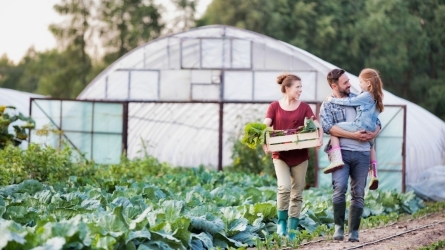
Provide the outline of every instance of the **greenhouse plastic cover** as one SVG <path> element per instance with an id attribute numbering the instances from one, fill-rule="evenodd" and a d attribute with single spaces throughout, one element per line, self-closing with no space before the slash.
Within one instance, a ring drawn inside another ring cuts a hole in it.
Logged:
<path id="1" fill-rule="evenodd" d="M 36 94 L 19 91 L 10 89 L 2 88 L 0 88 L 0 105 L 12 106 L 16 107 L 16 111 L 21 113 L 27 116 L 29 116 L 29 112 L 30 98 L 43 98 L 44 96 Z"/>
<path id="2" fill-rule="evenodd" d="M 419 196 L 426 200 L 439 201 L 445 201 L 445 165 L 439 165 L 427 169 L 420 174 L 416 183 L 408 185 L 408 190 L 412 190 Z"/>
<path id="3" fill-rule="evenodd" d="M 326 81 L 328 71 L 337 67 L 303 50 L 278 40 L 253 32 L 223 25 L 213 25 L 198 28 L 185 32 L 162 37 L 147 43 L 131 51 L 112 64 L 90 83 L 77 98 L 85 100 L 112 100 L 133 101 L 129 107 L 129 143 L 128 155 L 132 157 L 141 156 L 143 150 L 161 160 L 180 166 L 217 165 L 218 155 L 217 139 L 219 115 L 219 105 L 215 103 L 186 103 L 199 101 L 246 102 L 271 102 L 282 97 L 275 80 L 276 76 L 283 72 L 295 73 L 302 78 L 303 90 L 301 100 L 308 102 L 322 102 L 331 91 Z M 445 162 L 445 123 L 429 112 L 419 106 L 385 91 L 384 105 L 407 105 L 406 124 L 406 183 L 414 183 L 420 174 L 428 168 Z M 223 166 L 231 163 L 231 138 L 240 131 L 239 124 L 254 120 L 262 120 L 268 106 L 264 104 L 224 104 L 224 133 Z M 397 147 L 391 150 L 391 144 L 382 145 L 386 160 L 381 158 L 379 162 L 389 165 L 393 164 L 391 157 L 398 156 L 397 161 L 402 162 L 404 116 L 403 109 L 388 109 L 379 116 L 384 126 L 379 137 L 385 137 L 388 143 L 391 139 L 392 134 L 397 134 Z M 352 86 L 351 91 L 357 93 L 359 89 L 358 77 L 348 73 Z M 157 102 L 180 101 L 185 103 L 145 103 L 136 101 L 152 101 Z"/>

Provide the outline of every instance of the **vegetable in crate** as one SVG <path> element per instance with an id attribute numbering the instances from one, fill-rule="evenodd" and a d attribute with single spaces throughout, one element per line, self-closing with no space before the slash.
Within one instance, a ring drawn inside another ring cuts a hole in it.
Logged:
<path id="1" fill-rule="evenodd" d="M 317 129 L 317 127 L 314 122 L 312 118 L 312 117 L 310 118 L 305 118 L 304 125 L 303 129 L 298 133 L 306 133 L 315 132 Z"/>
<path id="2" fill-rule="evenodd" d="M 265 124 L 257 122 L 252 122 L 254 123 L 250 123 L 246 124 L 244 131 L 244 135 L 241 141 L 242 143 L 246 145 L 250 148 L 254 149 L 259 145 L 261 145 L 265 143 L 265 132 L 267 131 L 266 126 Z"/>

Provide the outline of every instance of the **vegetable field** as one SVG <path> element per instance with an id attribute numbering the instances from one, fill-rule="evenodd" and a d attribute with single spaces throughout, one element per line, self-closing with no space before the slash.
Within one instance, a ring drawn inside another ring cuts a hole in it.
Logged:
<path id="1" fill-rule="evenodd" d="M 141 171 L 141 166 L 149 167 L 148 159 L 124 163 L 127 165 L 107 167 L 102 166 L 102 170 L 94 176 L 71 176 L 60 182 L 53 181 L 49 184 L 35 180 L 26 180 L 20 183 L 0 187 L 0 249 L 214 249 L 261 247 L 270 244 L 285 244 L 275 233 L 276 211 L 276 183 L 273 176 L 211 171 L 202 167 L 194 169 L 172 169 L 165 165 L 164 170 L 142 176 L 130 172 Z M 296 241 L 288 244 L 297 245 L 320 235 L 332 235 L 333 219 L 330 197 L 331 193 L 330 188 L 304 190 L 304 204 L 300 228 Z M 422 201 L 411 193 L 403 194 L 375 191 L 367 194 L 364 225 L 381 224 L 382 220 L 372 220 L 384 215 L 396 216 L 401 213 L 412 213 L 422 207 Z"/>

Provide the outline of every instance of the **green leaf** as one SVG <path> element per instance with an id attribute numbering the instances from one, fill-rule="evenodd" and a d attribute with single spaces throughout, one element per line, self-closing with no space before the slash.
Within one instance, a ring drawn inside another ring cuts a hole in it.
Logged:
<path id="1" fill-rule="evenodd" d="M 61 220 L 62 219 L 69 219 L 73 217 L 78 214 L 77 210 L 73 209 L 65 208 L 56 208 L 56 209 L 52 211 L 52 215 L 54 215 L 57 219 Z"/>
<path id="2" fill-rule="evenodd" d="M 245 195 L 243 195 L 247 198 L 251 198 L 252 203 L 255 204 L 261 202 L 263 198 L 263 194 L 258 188 L 254 187 L 248 187 L 244 189 Z"/>
<path id="3" fill-rule="evenodd" d="M 12 196 L 13 194 L 17 192 L 19 188 L 18 185 L 14 184 L 16 185 L 10 185 L 0 188 L 0 195 L 4 197 Z"/>
<path id="4" fill-rule="evenodd" d="M 242 232 L 246 230 L 248 223 L 247 219 L 243 218 L 239 218 L 232 221 L 228 224 L 226 231 L 228 236 L 232 236 L 240 232 Z"/>
<path id="5" fill-rule="evenodd" d="M 151 212 L 152 212 L 152 208 L 150 207 L 148 207 L 135 219 L 130 222 L 129 227 L 130 230 L 140 230 L 146 227 L 148 223 L 147 215 Z"/>
<path id="6" fill-rule="evenodd" d="M 6 212 L 4 216 L 7 219 L 16 220 L 25 217 L 25 216 L 28 212 L 26 207 L 24 206 L 8 206 L 6 210 Z"/>
<path id="7" fill-rule="evenodd" d="M 96 236 L 96 239 L 94 240 L 93 247 L 100 249 L 113 249 L 114 246 L 116 242 L 117 241 L 113 238 L 115 237 L 107 236 L 104 237 Z"/>
<path id="8" fill-rule="evenodd" d="M 161 241 L 167 244 L 170 248 L 175 249 L 186 249 L 180 240 L 176 238 L 171 234 L 163 232 L 151 232 L 152 236 L 152 240 L 155 242 L 157 241 Z"/>
<path id="9" fill-rule="evenodd" d="M 310 118 L 305 118 L 304 125 L 303 129 L 298 133 L 307 133 L 316 131 L 318 127 L 315 124 L 312 117 Z"/>
<path id="10" fill-rule="evenodd" d="M 125 197 L 118 197 L 114 199 L 110 204 L 111 207 L 118 207 L 120 206 L 124 208 L 129 206 L 133 206 L 132 205 L 129 199 Z"/>
<path id="11" fill-rule="evenodd" d="M 51 202 L 52 195 L 53 195 L 51 191 L 49 190 L 45 190 L 38 192 L 34 194 L 34 198 L 38 200 L 39 200 L 39 202 L 43 204 L 47 204 Z"/>
<path id="12" fill-rule="evenodd" d="M 220 247 L 224 249 L 228 249 L 230 247 L 238 248 L 246 245 L 241 242 L 234 240 L 220 233 L 216 233 L 214 236 L 214 246 L 216 247 Z"/>
<path id="13" fill-rule="evenodd" d="M 31 250 L 58 250 L 62 249 L 66 242 L 65 238 L 61 237 L 54 237 L 49 239 L 48 239 L 43 246 L 36 247 Z"/>
<path id="14" fill-rule="evenodd" d="M 0 249 L 2 249 L 7 246 L 9 242 L 16 242 L 22 245 L 25 244 L 25 236 L 27 235 L 27 231 L 20 225 L 19 224 L 12 221 L 4 220 L 0 218 Z"/>
<path id="15" fill-rule="evenodd" d="M 223 231 L 225 227 L 224 223 L 221 219 L 210 213 L 206 213 L 205 215 L 201 216 L 192 216 L 190 217 L 191 223 L 191 227 L 195 230 L 206 232 L 213 234 Z"/>
<path id="16" fill-rule="evenodd" d="M 255 240 L 257 236 L 258 238 L 258 234 L 250 232 L 248 229 L 247 231 L 241 232 L 231 237 L 230 238 L 236 241 L 244 243 L 249 245 L 250 247 L 255 245 Z"/>
<path id="17" fill-rule="evenodd" d="M 126 223 L 122 220 L 121 216 L 117 215 L 114 213 L 112 214 L 107 214 L 101 217 L 97 223 L 99 224 L 106 233 L 106 235 L 109 235 L 113 237 L 119 237 L 121 236 L 128 231 L 128 229 Z"/>
<path id="18" fill-rule="evenodd" d="M 180 217 L 182 212 L 183 212 L 184 206 L 185 205 L 183 201 L 171 200 L 165 200 L 161 205 L 165 214 L 165 219 L 168 221 L 174 220 L 179 217 Z"/>
<path id="19" fill-rule="evenodd" d="M 0 204 L 0 218 L 4 216 L 2 215 L 4 215 L 6 211 L 6 207 L 5 206 L 1 206 Z"/>
<path id="20" fill-rule="evenodd" d="M 166 197 L 165 193 L 157 187 L 156 186 L 148 185 L 150 186 L 146 186 L 142 189 L 142 193 L 143 197 L 151 200 L 156 202 L 160 200 L 161 199 L 165 199 Z"/>
<path id="21" fill-rule="evenodd" d="M 276 205 L 269 203 L 258 203 L 254 205 L 253 206 L 253 210 L 252 214 L 259 214 L 259 213 L 263 216 L 265 220 L 271 220 L 275 219 L 277 213 L 276 206 Z"/>
<path id="22" fill-rule="evenodd" d="M 17 192 L 23 193 L 27 193 L 31 195 L 33 195 L 38 192 L 43 190 L 44 188 L 44 187 L 41 183 L 36 180 L 26 180 L 19 184 L 18 183 L 18 188 Z"/>
<path id="23" fill-rule="evenodd" d="M 170 245 L 165 242 L 161 241 L 153 241 L 152 239 L 152 241 L 145 243 L 141 244 L 138 248 L 138 250 L 175 250 L 175 248 L 172 248 Z"/>
<path id="24" fill-rule="evenodd" d="M 181 240 L 182 244 L 187 248 L 189 248 L 191 241 L 191 232 L 189 231 L 190 219 L 183 216 L 179 218 L 178 218 L 170 223 L 172 230 L 174 231 L 173 236 L 178 239 Z"/>
<path id="25" fill-rule="evenodd" d="M 150 240 L 151 238 L 151 233 L 146 229 L 142 229 L 144 230 L 136 231 L 130 231 L 130 232 L 125 242 L 127 244 L 131 241 L 135 239 L 143 239 Z"/>
<path id="26" fill-rule="evenodd" d="M 302 214 L 300 217 L 300 221 L 299 224 L 308 231 L 312 233 L 313 232 L 317 229 L 318 224 L 311 218 L 306 214 Z"/>
<path id="27" fill-rule="evenodd" d="M 202 241 L 201 241 L 197 239 L 193 239 L 191 242 L 191 244 L 190 249 L 195 250 L 200 250 L 205 249 Z"/>
<path id="28" fill-rule="evenodd" d="M 83 202 L 79 205 L 83 208 L 87 210 L 97 210 L 101 208 L 101 202 L 99 200 L 87 199 L 83 201 L 81 201 Z"/>
<path id="29" fill-rule="evenodd" d="M 200 234 L 196 234 L 192 233 L 192 250 L 193 248 L 193 241 L 197 240 L 201 242 L 202 245 L 208 249 L 209 249 L 213 248 L 213 244 L 211 236 L 209 236 L 209 234 L 202 232 Z"/>
<path id="30" fill-rule="evenodd" d="M 266 128 L 267 127 L 265 124 L 256 122 L 247 123 L 244 129 L 244 134 L 242 140 L 241 138 L 241 142 L 247 146 L 252 149 L 256 149 L 257 146 L 260 145 L 264 144 L 264 140 Z"/>

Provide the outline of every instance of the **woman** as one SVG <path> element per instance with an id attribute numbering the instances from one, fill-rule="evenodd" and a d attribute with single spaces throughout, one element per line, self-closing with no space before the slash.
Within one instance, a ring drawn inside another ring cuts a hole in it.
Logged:
<path id="1" fill-rule="evenodd" d="M 308 165 L 309 152 L 306 147 L 305 149 L 301 149 L 277 152 L 272 152 L 272 156 L 276 174 L 278 187 L 277 194 L 278 219 L 277 226 L 277 233 L 283 236 L 287 234 L 287 229 L 296 230 L 298 226 L 302 203 L 302 193 L 305 186 L 305 178 Z M 295 75 L 289 74 L 282 74 L 277 77 L 277 82 L 281 87 L 281 91 L 284 95 L 283 98 L 270 104 L 264 122 L 268 127 L 272 126 L 274 130 L 280 130 L 295 129 L 304 125 L 304 119 L 314 117 L 314 115 L 309 105 L 299 100 L 302 90 L 301 78 Z M 323 132 L 318 122 L 314 118 L 314 122 L 319 128 L 320 137 L 317 149 L 322 145 L 322 140 Z M 269 152 L 267 145 L 263 145 L 263 149 L 267 155 Z M 292 232 L 288 237 L 292 240 L 296 237 Z"/>

